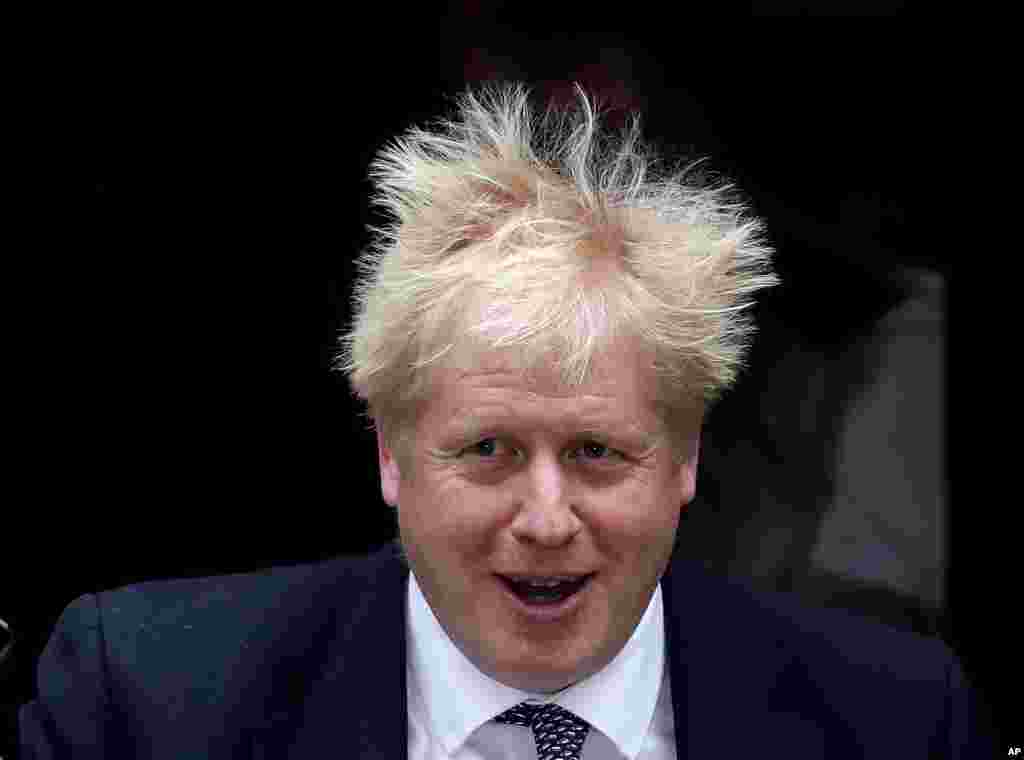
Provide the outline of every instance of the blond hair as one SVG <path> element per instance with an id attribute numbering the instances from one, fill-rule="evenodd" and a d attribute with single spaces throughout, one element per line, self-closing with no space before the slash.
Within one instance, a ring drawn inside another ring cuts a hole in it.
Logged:
<path id="1" fill-rule="evenodd" d="M 654 402 L 674 442 L 697 405 L 704 411 L 736 380 L 755 328 L 747 311 L 755 291 L 776 284 L 761 221 L 750 215 L 730 184 L 694 178 L 695 163 L 655 172 L 660 160 L 640 140 L 639 116 L 615 139 L 599 125 L 600 111 L 577 83 L 580 109 L 549 109 L 538 119 L 531 110 L 528 90 L 521 84 L 491 84 L 458 95 L 456 119 L 439 119 L 433 131 L 414 127 L 382 148 L 369 169 L 377 191 L 371 200 L 391 214 L 388 226 L 368 228 L 378 236 L 358 257 L 351 330 L 342 334 L 335 368 L 347 374 L 353 393 L 365 402 L 380 434 L 401 456 L 406 455 L 418 413 L 430 390 L 430 367 L 473 367 L 474 357 L 512 349 L 526 374 L 543 366 L 570 389 L 588 381 L 595 361 L 618 338 L 627 338 L 648 355 L 657 390 Z"/>

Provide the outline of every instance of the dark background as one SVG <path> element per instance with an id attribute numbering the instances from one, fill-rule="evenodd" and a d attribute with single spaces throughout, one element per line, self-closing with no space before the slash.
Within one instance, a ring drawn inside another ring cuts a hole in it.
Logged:
<path id="1" fill-rule="evenodd" d="M 949 486 L 947 603 L 937 620 L 914 612 L 913 602 L 882 595 L 838 595 L 830 603 L 947 640 L 990 705 L 1007 740 L 1021 656 L 1010 647 L 1019 581 L 1006 514 L 1014 500 L 991 484 L 990 472 L 1014 468 L 979 426 L 977 357 L 990 349 L 969 294 L 971 253 L 934 240 L 954 210 L 927 206 L 909 220 L 908 200 L 922 196 L 921 163 L 956 163 L 956 152 L 930 137 L 945 108 L 908 24 L 868 20 L 747 27 L 734 20 L 666 19 L 648 31 L 582 32 L 577 19 L 546 7 L 541 24 L 519 5 L 465 3 L 415 16 L 400 28 L 361 19 L 260 19 L 204 33 L 198 19 L 184 23 L 184 37 L 155 21 L 72 58 L 55 79 L 59 117 L 53 148 L 85 177 L 67 218 L 68 250 L 37 259 L 45 337 L 32 348 L 47 370 L 25 384 L 44 400 L 25 404 L 19 477 L 27 484 L 10 508 L 31 551 L 9 553 L 0 590 L 0 615 L 18 634 L 0 691 L 10 729 L 15 707 L 33 696 L 35 663 L 63 607 L 82 594 L 150 579 L 234 572 L 363 551 L 394 537 L 393 517 L 380 499 L 375 444 L 340 374 L 329 372 L 337 331 L 346 324 L 353 255 L 367 242 L 365 224 L 380 221 L 366 204 L 368 162 L 386 138 L 438 114 L 464 84 L 492 79 L 524 80 L 543 98 L 569 99 L 576 80 L 616 108 L 642 111 L 645 135 L 674 155 L 711 156 L 712 166 L 735 179 L 768 224 L 784 284 L 764 295 L 756 311 L 762 326 L 749 370 L 708 420 L 714 446 L 757 437 L 749 422 L 773 397 L 763 377 L 796 347 L 825 363 L 842 356 L 908 293 L 898 274 L 907 266 L 937 271 L 946 279 L 948 340 L 946 475 Z M 792 477 L 778 450 L 811 473 L 835 436 L 824 427 L 818 437 L 773 438 L 759 469 L 742 477 L 767 483 Z M 710 465 L 701 472 L 699 510 L 743 509 L 715 498 L 732 473 Z M 754 15 L 824 15 L 804 3 L 756 3 Z M 867 365 L 846 370 L 848 390 L 836 398 L 832 420 L 872 373 Z M 895 15 L 896 5 L 839 3 L 832 13 Z M 728 571 L 732 545 L 723 540 L 713 570 Z M 784 382 L 791 395 L 802 393 L 799 369 Z M 314 299 L 308 290 L 311 278 L 327 289 Z M 309 359 L 319 338 L 319 366 Z"/>

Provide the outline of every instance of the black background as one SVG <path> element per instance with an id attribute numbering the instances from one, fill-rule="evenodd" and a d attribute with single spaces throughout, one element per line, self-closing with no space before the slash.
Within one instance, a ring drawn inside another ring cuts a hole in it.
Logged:
<path id="1" fill-rule="evenodd" d="M 931 182 L 962 182 L 956 151 L 933 137 L 946 107 L 910 27 L 895 19 L 747 25 L 735 19 L 638 19 L 609 25 L 617 32 L 583 31 L 570 10 L 533 15 L 518 5 L 455 3 L 445 11 L 401 11 L 405 23 L 357 17 L 221 19 L 212 32 L 202 18 L 140 20 L 125 34 L 102 33 L 53 72 L 52 154 L 83 178 L 66 215 L 50 220 L 66 234 L 66 247 L 33 256 L 32 322 L 44 335 L 27 343 L 23 402 L 14 405 L 20 440 L 10 535 L 32 549 L 9 553 L 0 613 L 21 636 L 3 677 L 3 702 L 12 707 L 32 697 L 35 662 L 61 610 L 80 594 L 149 579 L 232 572 L 357 552 L 394 537 L 393 517 L 380 499 L 375 444 L 341 376 L 329 371 L 337 331 L 346 325 L 352 258 L 367 239 L 366 166 L 383 141 L 445 108 L 444 97 L 482 79 L 522 79 L 544 96 L 565 98 L 578 80 L 623 107 L 642 110 L 645 134 L 678 153 L 712 156 L 713 166 L 735 179 L 768 223 L 784 282 L 757 306 L 763 328 L 749 372 L 716 412 L 719 429 L 739 433 L 759 372 L 793 335 L 825 352 L 840 351 L 905 295 L 888 277 L 902 266 L 930 267 L 946 277 L 948 321 L 949 602 L 941 632 L 993 706 L 1007 740 L 1020 656 L 1010 646 L 1019 580 L 1006 513 L 1014 499 L 991 485 L 990 473 L 1014 470 L 979 424 L 976 397 L 987 392 L 974 368 L 989 340 L 971 300 L 971 255 L 933 238 L 957 212 L 944 206 L 907 210 Z M 808 5 L 752 5 L 755 14 L 821 15 Z M 832 12 L 895 15 L 899 6 L 839 6 Z M 310 359 L 319 338 L 319 366 Z"/>

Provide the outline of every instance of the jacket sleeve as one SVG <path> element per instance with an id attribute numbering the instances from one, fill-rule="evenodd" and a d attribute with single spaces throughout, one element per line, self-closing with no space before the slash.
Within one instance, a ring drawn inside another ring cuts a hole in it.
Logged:
<path id="1" fill-rule="evenodd" d="M 992 712 L 979 693 L 965 676 L 958 658 L 950 654 L 946 669 L 946 707 L 944 721 L 934 741 L 931 756 L 945 760 L 968 760 L 995 757 L 996 741 Z"/>
<path id="2" fill-rule="evenodd" d="M 108 678 L 105 665 L 104 641 L 96 595 L 86 594 L 70 603 L 62 613 L 39 659 L 36 672 L 37 690 L 35 698 L 20 707 L 18 716 L 20 753 L 23 760 L 96 760 L 109 756 L 105 743 L 110 712 Z"/>

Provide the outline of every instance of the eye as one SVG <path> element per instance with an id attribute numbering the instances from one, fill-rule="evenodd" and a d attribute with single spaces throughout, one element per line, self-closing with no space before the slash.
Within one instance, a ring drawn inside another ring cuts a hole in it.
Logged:
<path id="1" fill-rule="evenodd" d="M 585 452 L 584 458 L 590 461 L 606 461 L 616 458 L 621 458 L 622 454 L 597 441 L 587 441 L 582 445 L 577 447 L 576 451 Z M 469 453 L 488 460 L 495 455 L 495 448 L 498 444 L 499 439 L 495 437 L 488 437 L 464 449 L 462 453 Z"/>
<path id="2" fill-rule="evenodd" d="M 473 454 L 479 455 L 487 458 L 493 455 L 493 448 L 496 446 L 498 439 L 493 437 L 489 437 L 482 440 L 466 448 L 464 451 Z M 484 449 L 491 450 L 489 451 L 484 451 Z"/>
<path id="3" fill-rule="evenodd" d="M 601 459 L 606 459 L 613 456 L 618 456 L 618 453 L 602 443 L 595 441 L 589 441 L 577 449 L 582 452 L 588 452 L 592 454 L 598 452 L 593 456 L 589 456 L 586 458 L 598 460 Z M 603 457 L 600 453 L 607 453 L 610 457 Z"/>

